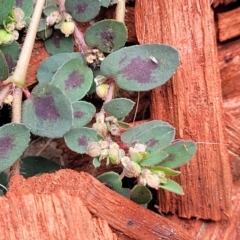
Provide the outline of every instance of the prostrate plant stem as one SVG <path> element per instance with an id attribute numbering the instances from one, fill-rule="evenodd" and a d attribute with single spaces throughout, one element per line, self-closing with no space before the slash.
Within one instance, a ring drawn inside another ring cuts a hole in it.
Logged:
<path id="1" fill-rule="evenodd" d="M 42 12 L 44 6 L 45 0 L 37 0 L 36 3 L 35 7 L 27 33 L 20 55 L 16 68 L 12 76 L 11 77 L 12 82 L 16 85 L 20 87 L 24 87 L 25 86 L 25 82 L 27 70 L 32 52 L 35 40 L 38 27 Z"/>
<path id="2" fill-rule="evenodd" d="M 35 40 L 38 27 L 42 12 L 44 6 L 45 0 L 38 0 L 36 3 L 33 15 L 27 33 L 21 52 L 16 68 L 13 74 L 10 78 L 13 83 L 16 87 L 14 90 L 13 96 L 12 113 L 12 122 L 15 123 L 21 123 L 21 117 L 22 95 L 22 88 L 25 87 L 26 83 L 26 76 L 27 70 L 29 63 Z M 20 161 L 18 160 L 11 166 L 10 171 L 10 176 L 12 176 L 20 173 Z"/>

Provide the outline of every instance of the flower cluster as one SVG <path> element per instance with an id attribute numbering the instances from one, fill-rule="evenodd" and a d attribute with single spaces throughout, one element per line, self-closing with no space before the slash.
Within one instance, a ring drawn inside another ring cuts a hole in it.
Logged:
<path id="1" fill-rule="evenodd" d="M 0 44 L 10 44 L 15 40 L 17 40 L 19 36 L 19 32 L 18 31 L 22 29 L 26 26 L 26 22 L 23 20 L 25 15 L 21 8 L 14 8 L 3 22 L 3 28 L 0 28 Z"/>
<path id="2" fill-rule="evenodd" d="M 120 130 L 118 122 L 118 119 L 112 116 L 109 116 L 105 117 L 105 115 L 103 111 L 100 111 L 100 112 L 96 114 L 96 122 L 92 125 L 93 129 L 97 130 L 100 135 L 104 138 L 106 138 L 109 133 L 114 136 L 119 136 L 120 134 Z"/>

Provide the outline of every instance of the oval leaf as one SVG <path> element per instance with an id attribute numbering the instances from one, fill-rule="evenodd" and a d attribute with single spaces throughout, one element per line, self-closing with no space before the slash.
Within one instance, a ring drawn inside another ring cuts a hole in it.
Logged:
<path id="1" fill-rule="evenodd" d="M 28 156 L 21 159 L 21 166 L 20 171 L 22 175 L 26 178 L 33 176 L 38 175 L 38 176 L 44 173 L 51 173 L 61 169 L 61 166 L 55 162 L 40 156 Z"/>
<path id="2" fill-rule="evenodd" d="M 164 84 L 174 73 L 179 63 L 179 58 L 178 51 L 172 47 L 167 45 L 155 44 L 147 44 L 145 45 L 140 45 L 123 48 L 117 51 L 112 53 L 106 57 L 103 61 L 101 65 L 101 71 L 104 76 L 111 78 L 115 80 L 117 85 L 121 88 L 130 91 L 145 91 L 150 90 Z"/>
<path id="3" fill-rule="evenodd" d="M 108 20 L 103 20 L 96 23 L 90 26 L 87 30 L 84 36 L 84 37 L 86 44 L 92 47 L 96 47 L 103 52 L 109 53 L 117 50 L 124 46 L 127 40 L 127 29 L 124 23 L 116 21 L 117 20 L 112 20 L 106 19 Z"/>
<path id="4" fill-rule="evenodd" d="M 103 183 L 107 185 L 106 186 L 115 191 L 119 193 L 123 192 L 122 191 L 122 183 L 119 177 L 119 174 L 116 173 L 111 171 L 112 172 L 107 172 L 102 174 L 97 177 L 98 180 Z"/>
<path id="5" fill-rule="evenodd" d="M 53 85 L 49 84 L 39 84 L 33 89 L 31 97 L 23 103 L 22 118 L 23 123 L 30 129 L 33 134 L 40 136 L 52 138 L 56 138 L 61 137 L 68 131 L 69 131 L 72 125 L 73 115 L 72 107 L 70 102 L 68 98 L 60 89 Z"/>
<path id="6" fill-rule="evenodd" d="M 167 178 L 167 182 L 165 184 L 158 186 L 161 188 L 172 192 L 175 193 L 182 195 L 184 195 L 184 193 L 182 187 L 176 182 L 172 180 L 168 179 Z"/>
<path id="7" fill-rule="evenodd" d="M 182 173 L 179 171 L 174 170 L 166 167 L 158 166 L 153 166 L 155 167 L 151 167 L 151 172 L 154 173 L 158 174 L 160 170 L 161 171 L 164 172 L 166 175 L 171 176 L 177 176 Z"/>
<path id="8" fill-rule="evenodd" d="M 82 59 L 81 60 L 83 65 L 85 62 L 83 54 L 78 52 L 74 52 L 72 53 L 63 53 L 57 54 L 48 58 L 41 63 L 37 71 L 37 78 L 40 83 L 42 83 L 51 82 L 54 75 L 61 66 L 71 59 L 76 58 Z"/>
<path id="9" fill-rule="evenodd" d="M 195 143 L 191 141 L 187 141 L 181 140 L 182 141 L 178 141 L 163 149 L 161 150 L 168 154 L 168 157 L 162 161 L 159 165 L 165 167 L 172 168 L 176 168 L 181 166 L 188 162 L 194 156 L 196 152 L 196 145 Z"/>
<path id="10" fill-rule="evenodd" d="M 62 34 L 60 30 L 54 30 L 53 35 L 45 41 L 44 40 L 44 44 L 48 53 L 52 55 L 58 54 L 61 53 L 68 53 L 73 52 L 73 50 L 74 42 L 72 36 L 66 37 Z"/>
<path id="11" fill-rule="evenodd" d="M 168 154 L 162 151 L 158 151 L 160 152 L 148 153 L 147 152 L 147 156 L 140 162 L 140 165 L 144 167 L 157 165 L 158 164 L 164 160 L 168 155 Z"/>
<path id="12" fill-rule="evenodd" d="M 73 110 L 73 117 L 74 115 L 73 124 L 73 128 L 81 127 L 85 125 L 91 121 L 93 117 L 93 116 L 96 112 L 96 110 L 95 106 L 90 103 L 83 101 L 79 101 L 72 104 Z"/>
<path id="13" fill-rule="evenodd" d="M 100 10 L 101 4 L 99 0 L 66 0 L 65 2 L 65 6 L 68 13 L 70 13 L 75 20 L 79 22 L 87 22 L 91 20 L 97 16 Z"/>
<path id="14" fill-rule="evenodd" d="M 0 172 L 3 171 L 8 168 L 22 155 L 24 151 L 27 147 L 30 140 L 30 132 L 28 128 L 23 124 L 17 124 L 11 123 L 5 125 L 0 128 Z"/>
<path id="15" fill-rule="evenodd" d="M 117 98 L 110 101 L 103 105 L 104 110 L 109 114 L 119 119 L 121 119 L 127 116 L 131 111 L 132 110 L 135 103 L 129 99 L 123 98 Z"/>
<path id="16" fill-rule="evenodd" d="M 111 2 L 111 0 L 101 0 L 101 6 L 108 8 Z"/>
<path id="17" fill-rule="evenodd" d="M 8 78 L 9 74 L 9 70 L 8 67 L 7 62 L 4 55 L 0 49 L 0 81 L 2 81 Z"/>
<path id="18" fill-rule="evenodd" d="M 138 137 L 142 134 L 146 132 L 150 129 L 154 127 L 161 126 L 172 126 L 167 122 L 166 122 L 158 120 L 153 120 L 148 122 L 147 122 L 137 126 L 131 128 L 124 132 L 121 136 L 121 140 L 126 143 L 131 144 L 136 141 L 137 141 Z"/>
<path id="19" fill-rule="evenodd" d="M 82 59 L 76 58 L 74 58 L 65 63 L 56 73 L 53 77 L 52 83 L 58 87 L 70 98 L 71 102 L 77 101 L 85 96 L 91 88 L 93 80 L 93 73 L 91 69 L 85 65 L 82 64 Z"/>
<path id="20" fill-rule="evenodd" d="M 131 191 L 130 195 L 130 199 L 136 203 L 141 204 L 146 204 L 150 202 L 152 198 L 152 195 L 150 190 L 145 186 L 138 184 L 136 185 L 135 185 Z"/>
<path id="21" fill-rule="evenodd" d="M 175 136 L 175 129 L 169 124 L 164 123 L 166 122 L 157 121 L 153 121 L 151 122 L 142 124 L 124 132 L 121 137 L 122 141 L 129 144 L 136 142 L 144 144 L 147 146 L 147 150 L 148 152 L 152 152 L 157 151 L 169 145 L 173 140 Z M 145 126 L 149 126 L 148 130 Z M 140 130 L 144 130 L 141 133 Z"/>
<path id="22" fill-rule="evenodd" d="M 13 72 L 14 69 L 16 65 L 20 54 L 20 49 L 21 51 L 19 44 L 15 41 L 14 40 L 11 44 L 7 45 L 2 45 L 0 46 L 0 50 L 1 50 L 4 56 L 8 66 L 9 72 L 9 73 Z"/>
<path id="23" fill-rule="evenodd" d="M 100 139 L 99 138 L 97 131 L 93 129 L 85 127 L 81 127 L 83 128 L 76 128 L 72 129 L 67 133 L 64 135 L 64 139 L 66 143 L 67 146 L 72 150 L 78 153 L 85 153 L 90 142 L 96 142 Z"/>

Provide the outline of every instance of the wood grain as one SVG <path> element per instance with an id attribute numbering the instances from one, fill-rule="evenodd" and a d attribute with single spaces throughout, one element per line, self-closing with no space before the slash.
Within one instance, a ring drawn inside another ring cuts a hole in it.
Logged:
<path id="1" fill-rule="evenodd" d="M 129 239 L 144 240 L 148 239 L 191 240 L 192 238 L 180 228 L 169 220 L 140 206 L 111 190 L 87 173 L 70 170 L 61 170 L 53 174 L 45 174 L 39 177 L 33 177 L 26 180 L 21 176 L 15 176 L 11 179 L 10 186 L 10 190 L 5 197 L 0 197 L 0 204 L 1 208 L 0 217 L 0 239 L 7 240 L 12 240 L 19 239 L 23 240 L 36 239 L 46 239 L 50 240 L 54 239 L 77 239 L 75 240 L 96 239 L 117 239 L 109 227 L 115 229 L 120 239 Z M 125 234 L 125 238 L 119 236 Z"/>
<path id="2" fill-rule="evenodd" d="M 220 42 L 225 41 L 232 38 L 236 37 L 240 35 L 240 6 L 239 8 L 233 9 L 233 10 L 221 13 L 218 14 L 218 28 L 219 36 L 218 38 Z"/>
<path id="3" fill-rule="evenodd" d="M 180 1 L 174 0 L 150 1 L 137 0 L 135 8 L 135 21 L 137 36 L 140 43 L 152 43 L 156 42 L 161 43 L 170 44 L 178 49 L 181 57 L 181 61 L 176 73 L 170 81 L 162 87 L 153 90 L 151 102 L 151 114 L 153 119 L 162 119 L 170 122 L 177 128 L 177 138 L 181 138 L 194 140 L 197 144 L 198 150 L 196 155 L 190 163 L 181 168 L 182 175 L 176 180 L 183 186 L 185 193 L 183 197 L 174 195 L 161 191 L 159 193 L 160 205 L 161 211 L 166 212 L 178 213 L 179 217 L 189 218 L 193 217 L 216 220 L 225 219 L 231 217 L 231 196 L 232 182 L 228 157 L 226 136 L 224 127 L 221 88 L 221 84 L 217 60 L 217 52 L 214 28 L 213 14 L 208 1 L 192 0 L 186 0 Z"/>

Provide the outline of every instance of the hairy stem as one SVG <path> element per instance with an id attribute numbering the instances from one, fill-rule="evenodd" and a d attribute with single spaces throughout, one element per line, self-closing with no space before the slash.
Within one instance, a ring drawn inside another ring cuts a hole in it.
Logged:
<path id="1" fill-rule="evenodd" d="M 4 101 L 7 97 L 10 91 L 11 87 L 11 85 L 8 85 L 4 87 L 0 90 L 0 107 Z"/>
<path id="2" fill-rule="evenodd" d="M 45 0 L 37 0 L 36 3 L 34 11 L 27 33 L 26 38 L 24 42 L 16 68 L 11 78 L 13 83 L 18 86 L 20 87 L 24 87 L 25 85 L 25 81 L 27 70 L 32 52 L 35 40 L 38 27 L 42 12 L 43 7 L 45 2 Z"/>
<path id="3" fill-rule="evenodd" d="M 18 87 L 17 86 L 14 90 L 13 94 L 12 111 L 12 122 L 15 123 L 21 123 L 21 115 L 22 99 L 22 89 Z"/>
<path id="4" fill-rule="evenodd" d="M 116 20 L 120 22 L 123 22 L 124 24 L 125 14 L 125 10 L 126 10 L 125 8 L 126 0 L 118 0 L 118 2 L 116 8 Z"/>

